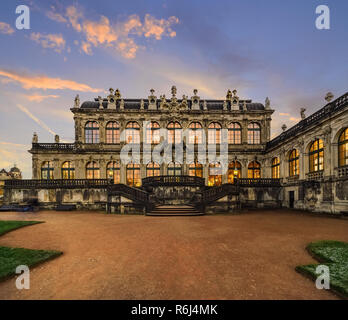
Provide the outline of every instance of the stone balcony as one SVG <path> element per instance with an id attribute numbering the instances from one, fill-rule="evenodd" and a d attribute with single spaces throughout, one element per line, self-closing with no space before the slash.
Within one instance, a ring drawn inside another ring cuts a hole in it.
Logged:
<path id="1" fill-rule="evenodd" d="M 321 171 L 316 171 L 318 172 L 314 172 L 308 173 L 306 174 L 307 178 L 307 180 L 312 180 L 316 181 L 324 179 L 323 178 L 323 173 L 325 172 Z"/>
<path id="2" fill-rule="evenodd" d="M 340 178 L 344 178 L 344 177 L 348 178 L 348 165 L 344 166 L 336 168 L 335 167 L 336 175 L 336 176 Z"/>

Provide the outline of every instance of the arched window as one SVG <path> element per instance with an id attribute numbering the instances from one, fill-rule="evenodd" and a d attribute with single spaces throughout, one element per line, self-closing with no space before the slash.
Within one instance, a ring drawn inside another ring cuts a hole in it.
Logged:
<path id="1" fill-rule="evenodd" d="M 261 129 L 259 124 L 257 123 L 250 123 L 248 126 L 248 144 L 260 144 Z"/>
<path id="2" fill-rule="evenodd" d="M 221 125 L 217 122 L 213 122 L 209 125 L 208 130 L 208 143 L 211 144 L 220 144 L 221 142 Z"/>
<path id="3" fill-rule="evenodd" d="M 112 121 L 113 122 L 108 122 L 106 126 L 106 143 L 111 144 L 119 144 L 120 142 L 120 127 L 118 122 Z"/>
<path id="4" fill-rule="evenodd" d="M 146 129 L 146 142 L 149 144 L 158 144 L 160 141 L 160 125 L 156 122 L 151 122 L 147 124 Z"/>
<path id="5" fill-rule="evenodd" d="M 259 179 L 261 176 L 261 165 L 257 161 L 253 161 L 249 163 L 248 168 L 248 178 L 251 179 Z"/>
<path id="6" fill-rule="evenodd" d="M 294 149 L 290 152 L 289 157 L 289 176 L 291 177 L 300 175 L 299 174 L 299 154 L 298 150 Z"/>
<path id="7" fill-rule="evenodd" d="M 346 128 L 342 133 L 339 138 L 338 146 L 339 154 L 338 156 L 339 160 L 339 167 L 348 165 L 348 128 Z"/>
<path id="8" fill-rule="evenodd" d="M 41 167 L 41 179 L 48 180 L 54 179 L 54 169 L 50 162 L 51 161 L 44 161 Z"/>
<path id="9" fill-rule="evenodd" d="M 210 162 L 209 167 L 208 186 L 218 186 L 222 184 L 222 168 L 220 163 L 211 163 Z"/>
<path id="10" fill-rule="evenodd" d="M 126 143 L 131 144 L 139 144 L 140 142 L 140 127 L 138 123 L 134 121 L 130 122 L 126 125 Z"/>
<path id="11" fill-rule="evenodd" d="M 112 179 L 116 185 L 120 183 L 120 166 L 119 162 L 115 161 L 110 161 L 107 165 L 106 171 L 107 175 L 106 175 L 108 179 Z"/>
<path id="12" fill-rule="evenodd" d="M 173 176 L 178 176 L 182 175 L 182 165 L 180 163 L 176 162 L 172 162 L 168 164 L 168 168 L 167 171 L 168 175 Z"/>
<path id="13" fill-rule="evenodd" d="M 99 143 L 99 124 L 95 121 L 88 121 L 85 126 L 85 143 Z"/>
<path id="14" fill-rule="evenodd" d="M 127 185 L 132 186 L 138 187 L 141 186 L 140 166 L 141 165 L 137 164 L 131 162 L 131 163 L 128 164 L 126 168 L 126 175 Z"/>
<path id="15" fill-rule="evenodd" d="M 322 140 L 320 139 L 316 139 L 312 144 L 309 151 L 309 172 L 313 172 L 322 171 L 324 168 L 324 145 Z"/>
<path id="16" fill-rule="evenodd" d="M 240 124 L 238 123 L 230 123 L 228 127 L 228 143 L 231 144 L 241 144 L 241 133 L 242 133 Z"/>
<path id="17" fill-rule="evenodd" d="M 193 163 L 189 164 L 189 176 L 203 177 L 203 165 L 198 162 Z"/>
<path id="18" fill-rule="evenodd" d="M 241 178 L 241 166 L 240 162 L 236 161 L 233 161 L 229 163 L 228 172 L 228 183 L 234 183 L 234 179 L 237 178 Z"/>
<path id="19" fill-rule="evenodd" d="M 89 179 L 99 179 L 100 177 L 100 172 L 99 165 L 94 161 L 90 161 L 92 162 L 87 163 L 86 168 L 86 178 Z"/>
<path id="20" fill-rule="evenodd" d="M 202 125 L 198 122 L 192 122 L 189 127 L 189 129 L 193 132 L 190 132 L 189 137 L 189 144 L 199 144 L 203 143 L 203 130 Z"/>
<path id="21" fill-rule="evenodd" d="M 147 177 L 160 176 L 160 165 L 158 163 L 154 162 L 151 162 L 147 164 L 146 169 L 146 175 Z"/>
<path id="22" fill-rule="evenodd" d="M 63 179 L 75 179 L 75 169 L 71 162 L 69 161 L 67 161 L 62 164 L 61 172 L 62 178 Z"/>
<path id="23" fill-rule="evenodd" d="M 272 160 L 272 178 L 275 179 L 279 179 L 280 177 L 280 161 L 278 157 L 274 157 Z"/>
<path id="24" fill-rule="evenodd" d="M 180 144 L 182 139 L 182 128 L 179 122 L 172 122 L 167 125 L 168 132 L 168 143 L 173 144 Z"/>

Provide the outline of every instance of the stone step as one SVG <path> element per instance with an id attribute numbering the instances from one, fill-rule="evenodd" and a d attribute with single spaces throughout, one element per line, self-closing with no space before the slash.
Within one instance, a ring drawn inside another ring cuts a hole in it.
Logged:
<path id="1" fill-rule="evenodd" d="M 145 215 L 154 216 L 194 216 L 203 215 L 203 214 L 193 207 L 189 206 L 180 206 L 175 205 L 171 206 L 159 206 L 155 208 L 150 212 Z"/>

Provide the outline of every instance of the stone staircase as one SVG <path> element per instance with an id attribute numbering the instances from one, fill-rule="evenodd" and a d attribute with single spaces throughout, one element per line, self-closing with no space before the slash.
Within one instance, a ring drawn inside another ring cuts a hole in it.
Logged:
<path id="1" fill-rule="evenodd" d="M 146 213 L 146 215 L 151 216 L 197 216 L 204 215 L 204 213 L 200 212 L 195 208 L 191 206 L 185 205 L 163 205 L 155 207 L 151 212 Z"/>

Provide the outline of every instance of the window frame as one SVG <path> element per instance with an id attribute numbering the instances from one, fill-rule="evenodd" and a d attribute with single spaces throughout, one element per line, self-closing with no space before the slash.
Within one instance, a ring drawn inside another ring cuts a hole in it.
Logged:
<path id="1" fill-rule="evenodd" d="M 190 133 L 189 138 L 189 144 L 193 145 L 197 145 L 203 143 L 203 127 L 201 123 L 197 121 L 192 121 L 189 126 L 189 130 L 193 132 L 192 136 Z"/>
<path id="2" fill-rule="evenodd" d="M 311 143 L 309 151 L 309 173 L 320 172 L 324 170 L 324 143 L 322 139 L 316 139 L 315 141 Z"/>
<path id="3" fill-rule="evenodd" d="M 100 143 L 100 127 L 98 122 L 97 121 L 89 120 L 91 121 L 87 121 L 84 127 L 85 143 L 88 144 L 95 144 Z"/>
<path id="4" fill-rule="evenodd" d="M 127 144 L 140 144 L 140 126 L 138 122 L 134 121 L 129 121 L 126 126 L 125 129 L 125 139 Z"/>
<path id="5" fill-rule="evenodd" d="M 107 163 L 106 170 L 106 177 L 113 180 L 115 184 L 119 184 L 121 179 L 120 175 L 121 173 L 121 166 L 119 162 L 117 161 L 112 160 Z"/>
<path id="6" fill-rule="evenodd" d="M 141 175 L 140 164 L 139 164 L 131 162 L 126 166 L 126 184 L 129 186 L 136 187 L 140 187 L 141 185 Z M 131 180 L 129 178 L 131 172 Z M 129 181 L 131 181 L 132 182 L 130 184 Z"/>
<path id="7" fill-rule="evenodd" d="M 348 165 L 348 128 L 345 128 L 340 135 L 338 141 L 338 165 L 339 167 L 343 167 Z"/>
<path id="8" fill-rule="evenodd" d="M 194 162 L 189 164 L 188 166 L 189 172 L 189 176 L 199 177 L 203 178 L 203 166 L 200 162 L 196 161 Z M 200 172 L 200 175 L 196 173 L 199 172 Z"/>
<path id="9" fill-rule="evenodd" d="M 255 122 L 252 122 L 248 124 L 248 144 L 251 145 L 256 145 L 261 144 L 261 126 L 259 123 Z"/>
<path id="10" fill-rule="evenodd" d="M 234 160 L 230 162 L 228 166 L 228 174 L 227 179 L 228 177 L 228 183 L 234 183 L 235 178 L 240 179 L 241 177 L 241 171 L 242 167 L 240 162 L 236 160 Z M 237 175 L 235 175 L 235 171 L 237 171 Z"/>
<path id="11" fill-rule="evenodd" d="M 177 121 L 172 121 L 167 125 L 168 135 L 168 143 L 171 144 L 180 144 L 182 141 L 182 125 Z"/>
<path id="12" fill-rule="evenodd" d="M 258 161 L 254 160 L 255 161 L 251 161 L 248 165 L 248 179 L 260 179 L 261 177 L 261 165 Z"/>
<path id="13" fill-rule="evenodd" d="M 91 161 L 86 164 L 86 179 L 90 180 L 99 179 L 100 179 L 100 168 L 99 164 L 95 161 Z M 89 172 L 93 173 L 92 174 L 92 176 L 89 175 Z M 91 163 L 92 167 L 89 166 Z"/>
<path id="14" fill-rule="evenodd" d="M 120 142 L 120 126 L 119 122 L 115 121 L 109 121 L 106 126 L 106 143 L 109 144 L 119 144 Z M 112 125 L 111 127 L 109 126 Z"/>
<path id="15" fill-rule="evenodd" d="M 217 145 L 221 144 L 221 139 L 222 127 L 220 123 L 216 121 L 212 122 L 211 122 L 208 127 L 208 144 L 213 144 Z"/>
<path id="16" fill-rule="evenodd" d="M 66 161 L 62 163 L 61 169 L 61 173 L 62 179 L 67 180 L 71 180 L 75 179 L 75 167 L 73 166 L 71 161 Z M 65 164 L 68 164 L 68 167 L 64 167 Z"/>
<path id="17" fill-rule="evenodd" d="M 54 167 L 51 167 L 50 165 L 50 161 L 44 161 L 41 166 L 41 179 L 44 180 L 53 180 L 54 178 Z M 47 164 L 47 166 L 44 165 Z M 46 177 L 43 176 L 45 175 Z"/>
<path id="18" fill-rule="evenodd" d="M 280 177 L 280 161 L 279 157 L 273 157 L 272 160 L 271 165 L 272 175 L 272 179 L 279 179 Z"/>
<path id="19" fill-rule="evenodd" d="M 149 162 L 146 166 L 146 177 L 153 177 L 160 176 L 161 174 L 161 166 L 156 162 Z M 158 174 L 155 174 L 156 173 Z"/>
<path id="20" fill-rule="evenodd" d="M 242 126 L 237 122 L 233 122 L 228 125 L 228 143 L 231 145 L 238 145 L 242 143 Z M 235 127 L 238 126 L 238 128 Z"/>
<path id="21" fill-rule="evenodd" d="M 294 177 L 299 176 L 300 173 L 299 162 L 300 155 L 298 150 L 296 149 L 292 149 L 289 154 L 289 160 L 288 158 L 289 166 L 289 177 Z"/>

